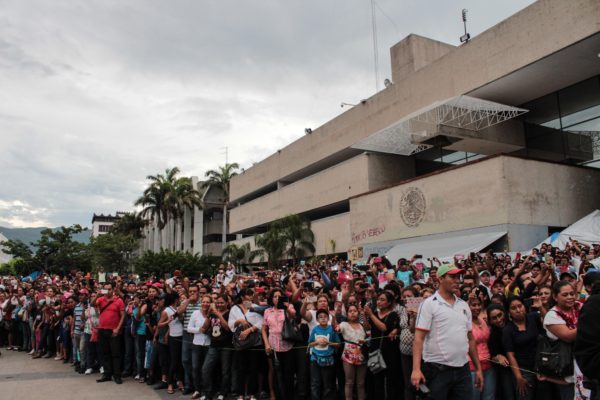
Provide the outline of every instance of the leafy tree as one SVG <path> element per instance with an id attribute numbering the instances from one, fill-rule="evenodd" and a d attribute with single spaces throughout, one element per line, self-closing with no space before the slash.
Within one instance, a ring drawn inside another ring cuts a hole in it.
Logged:
<path id="1" fill-rule="evenodd" d="M 251 254 L 251 247 L 249 243 L 246 243 L 240 246 L 233 243 L 231 243 L 224 248 L 222 254 L 224 260 L 233 262 L 236 265 L 240 265 L 248 261 Z"/>
<path id="2" fill-rule="evenodd" d="M 239 169 L 239 163 L 227 163 L 223 166 L 219 166 L 217 170 L 209 170 L 204 174 L 208 178 L 202 187 L 207 187 L 211 185 L 221 188 L 224 194 L 223 205 L 222 242 L 224 247 L 226 242 L 227 228 L 227 213 L 229 202 L 229 191 L 231 178 L 239 173 L 235 170 Z"/>
<path id="3" fill-rule="evenodd" d="M 160 253 L 148 251 L 143 254 L 134 260 L 133 263 L 136 273 L 143 274 L 153 274 L 160 278 L 167 273 L 172 274 L 175 270 L 179 270 L 187 276 L 198 276 L 203 273 L 213 273 L 213 265 L 219 262 L 219 257 L 201 256 L 186 252 L 161 249 Z"/>
<path id="4" fill-rule="evenodd" d="M 148 221 L 144 219 L 140 213 L 133 212 L 124 214 L 119 220 L 112 225 L 110 229 L 110 233 L 125 235 L 130 236 L 136 239 L 141 239 L 144 237 L 143 233 L 143 229 L 148 223 Z"/>
<path id="5" fill-rule="evenodd" d="M 0 242 L 0 244 L 2 247 L 2 252 L 6 254 L 10 255 L 14 258 L 27 259 L 32 259 L 33 253 L 29 246 L 20 240 L 8 240 Z"/>
<path id="6" fill-rule="evenodd" d="M 286 255 L 293 260 L 304 257 L 308 255 L 312 255 L 315 251 L 314 242 L 314 234 L 311 229 L 311 225 L 310 221 L 294 214 L 291 214 L 274 222 L 275 228 L 281 231 L 281 234 L 286 244 Z"/>
<path id="7" fill-rule="evenodd" d="M 90 245 L 90 252 L 92 260 L 92 265 L 96 268 L 102 266 L 107 271 L 127 272 L 129 265 L 129 257 L 137 247 L 138 243 L 138 238 L 131 234 L 124 234 L 111 231 L 107 234 L 101 235 L 92 239 Z"/>
<path id="8" fill-rule="evenodd" d="M 271 226 L 269 230 L 266 233 L 255 236 L 255 244 L 257 249 L 251 253 L 250 259 L 253 260 L 258 257 L 262 263 L 267 257 L 268 261 L 268 267 L 271 268 L 275 266 L 285 253 L 286 247 L 286 242 L 281 230 L 275 226 Z"/>
<path id="9" fill-rule="evenodd" d="M 72 239 L 72 235 L 83 232 L 86 229 L 77 224 L 69 227 L 61 227 L 57 229 L 44 229 L 41 233 L 41 238 L 33 244 L 36 248 L 36 252 L 33 260 L 36 265 L 49 272 L 60 272 L 64 273 L 76 269 L 84 271 L 89 271 L 91 267 L 88 245 Z"/>
<path id="10" fill-rule="evenodd" d="M 175 240 L 178 229 L 178 224 L 182 219 L 186 209 L 192 209 L 195 207 L 201 207 L 201 194 L 193 187 L 192 180 L 188 177 L 177 177 L 180 171 L 178 167 L 174 167 L 170 169 L 166 169 L 165 174 L 161 174 L 146 176 L 150 182 L 149 186 L 145 189 L 141 197 L 136 200 L 135 206 L 144 206 L 140 214 L 142 218 L 148 218 L 156 222 L 161 239 L 160 241 L 162 247 L 162 232 L 172 218 L 175 222 L 172 244 L 166 246 L 175 248 Z"/>

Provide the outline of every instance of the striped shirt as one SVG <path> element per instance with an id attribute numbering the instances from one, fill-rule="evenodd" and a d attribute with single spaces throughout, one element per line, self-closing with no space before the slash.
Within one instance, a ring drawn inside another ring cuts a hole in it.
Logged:
<path id="1" fill-rule="evenodd" d="M 85 309 L 82 303 L 78 303 L 74 308 L 73 312 L 74 318 L 74 333 L 77 334 L 81 334 L 82 332 L 82 315 L 85 310 Z"/>
<path id="2" fill-rule="evenodd" d="M 184 327 L 187 327 L 189 322 L 190 318 L 194 311 L 199 310 L 201 304 L 199 300 L 198 302 L 194 303 L 188 303 L 188 304 L 184 313 L 184 317 L 183 324 Z"/>

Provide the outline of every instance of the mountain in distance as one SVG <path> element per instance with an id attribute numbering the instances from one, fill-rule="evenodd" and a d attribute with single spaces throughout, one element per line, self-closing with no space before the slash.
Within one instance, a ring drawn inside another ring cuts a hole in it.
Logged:
<path id="1" fill-rule="evenodd" d="M 12 240 L 19 240 L 28 245 L 31 249 L 35 251 L 35 250 L 31 244 L 37 242 L 41 237 L 41 231 L 48 228 L 43 227 L 29 228 L 9 228 L 0 226 L 0 231 L 7 239 Z M 91 229 L 88 229 L 78 234 L 73 235 L 73 239 L 86 244 L 90 242 L 91 233 Z M 59 229 L 57 228 L 51 228 L 54 229 Z"/>

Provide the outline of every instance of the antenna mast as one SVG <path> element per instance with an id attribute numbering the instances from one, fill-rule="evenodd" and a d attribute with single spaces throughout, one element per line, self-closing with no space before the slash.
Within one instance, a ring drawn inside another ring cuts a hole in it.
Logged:
<path id="1" fill-rule="evenodd" d="M 372 27 L 373 50 L 374 54 L 374 67 L 375 73 L 376 91 L 379 92 L 379 63 L 378 50 L 377 27 L 376 15 L 375 4 L 375 0 L 371 0 Z"/>

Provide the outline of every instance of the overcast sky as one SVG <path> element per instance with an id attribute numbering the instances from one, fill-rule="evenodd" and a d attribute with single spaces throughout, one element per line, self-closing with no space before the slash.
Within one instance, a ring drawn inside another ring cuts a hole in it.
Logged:
<path id="1" fill-rule="evenodd" d="M 304 127 L 316 128 L 344 111 L 340 106 L 341 101 L 352 103 L 375 94 L 370 0 L 206 0 L 168 1 L 86 0 L 58 1 L 0 0 L 0 225 L 12 227 L 69 225 L 75 223 L 90 226 L 92 214 L 129 210 L 145 186 L 145 176 L 164 171 L 166 167 L 179 166 L 184 175 L 199 175 L 225 162 L 224 146 L 229 148 L 229 159 L 246 168 L 304 134 Z M 376 0 L 380 81 L 390 76 L 389 48 L 411 32 L 456 45 L 462 32 L 461 8 L 469 9 L 469 33 L 475 36 L 533 2 L 529 0 L 482 1 L 478 0 Z"/>

